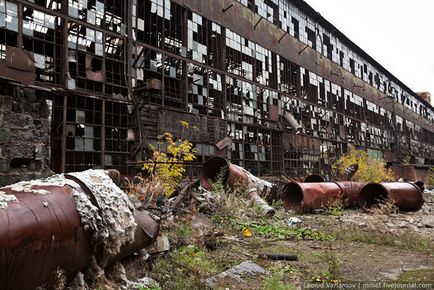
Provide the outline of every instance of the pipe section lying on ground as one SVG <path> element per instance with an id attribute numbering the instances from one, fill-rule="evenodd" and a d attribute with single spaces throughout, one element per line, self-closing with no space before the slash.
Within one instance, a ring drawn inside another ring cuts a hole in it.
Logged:
<path id="1" fill-rule="evenodd" d="M 302 183 L 292 182 L 285 185 L 283 189 L 282 198 L 285 209 L 293 208 L 297 209 L 308 210 L 318 209 L 330 206 L 341 199 L 344 205 L 352 205 L 357 204 L 358 196 L 365 183 L 344 181 L 342 182 L 320 182 Z"/>
<path id="2" fill-rule="evenodd" d="M 326 181 L 324 177 L 320 175 L 313 174 L 308 176 L 307 176 L 304 181 L 306 183 L 311 183 L 315 182 L 319 183 L 320 182 L 324 182 Z"/>
<path id="3" fill-rule="evenodd" d="M 85 271 L 94 255 L 99 259 L 103 249 L 93 249 L 90 230 L 86 230 L 81 220 L 73 194 L 78 191 L 85 192 L 86 190 L 78 186 L 73 188 L 69 185 L 48 186 L 38 185 L 32 187 L 32 191 L 23 190 L 18 187 L 8 187 L 0 188 L 3 195 L 16 197 L 16 201 L 8 202 L 5 207 L 0 208 L 0 289 L 5 290 L 34 289 L 40 286 L 44 286 L 48 289 L 52 287 L 54 275 L 57 269 L 63 270 L 68 281 L 72 280 L 78 271 Z M 130 244 L 121 245 L 120 252 L 114 257 L 110 257 L 110 261 L 121 259 L 154 242 L 158 233 L 159 225 L 146 212 L 134 211 L 134 218 L 137 224 L 134 235 L 134 241 Z"/>
<path id="4" fill-rule="evenodd" d="M 201 168 L 200 174 L 200 178 L 201 184 L 205 189 L 210 190 L 212 189 L 212 183 L 219 181 L 223 184 L 228 184 L 232 188 L 237 184 L 246 184 L 249 182 L 248 178 L 246 174 L 242 168 L 233 164 L 226 159 L 222 157 L 212 157 L 203 164 Z"/>
<path id="5" fill-rule="evenodd" d="M 351 207 L 356 207 L 358 204 L 358 200 L 360 193 L 363 188 L 367 183 L 368 182 L 362 182 L 344 181 L 341 181 L 337 182 L 333 182 L 336 183 L 342 190 L 342 201 L 344 206 Z"/>
<path id="6" fill-rule="evenodd" d="M 223 157 L 213 157 L 206 161 L 202 166 L 200 173 L 200 178 L 201 184 L 205 189 L 210 190 L 212 189 L 212 183 L 219 181 L 223 184 L 228 184 L 231 188 L 235 188 L 238 185 L 248 186 L 247 193 L 248 191 L 248 196 L 253 203 L 258 206 L 265 215 L 270 216 L 274 215 L 275 211 L 258 193 L 264 193 L 264 191 L 270 191 L 273 185 L 270 183 L 255 176 L 241 167 L 233 164 Z"/>
<path id="7" fill-rule="evenodd" d="M 420 186 L 420 182 L 417 186 L 415 183 L 403 182 L 391 182 L 389 183 L 370 183 L 363 187 L 358 199 L 358 203 L 360 207 L 366 207 L 368 208 L 380 204 L 389 202 L 393 204 L 403 211 L 416 211 L 420 209 L 424 202 L 422 192 Z"/>

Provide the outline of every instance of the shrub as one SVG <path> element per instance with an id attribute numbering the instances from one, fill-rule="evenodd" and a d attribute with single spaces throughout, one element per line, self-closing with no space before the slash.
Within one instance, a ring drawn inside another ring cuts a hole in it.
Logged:
<path id="1" fill-rule="evenodd" d="M 166 196 L 170 196 L 181 181 L 185 172 L 185 162 L 193 161 L 196 157 L 195 155 L 196 151 L 193 147 L 193 145 L 189 140 L 180 138 L 176 139 L 171 133 L 166 132 L 162 135 L 158 136 L 158 147 L 163 144 L 167 145 L 167 151 L 163 151 L 150 144 L 149 147 L 153 153 L 152 156 L 152 162 L 144 164 L 143 170 L 151 175 L 154 180 L 162 181 L 163 183 Z M 186 128 L 189 128 L 189 124 L 184 121 L 180 121 L 181 125 Z"/>
<path id="2" fill-rule="evenodd" d="M 396 179 L 392 171 L 386 168 L 383 160 L 381 159 L 369 158 L 368 153 L 362 150 L 354 150 L 349 153 L 341 156 L 336 163 L 332 165 L 332 169 L 336 176 L 343 176 L 347 167 L 355 163 L 358 163 L 358 171 L 354 175 L 352 179 L 353 181 L 376 182 L 387 181 L 391 181 Z"/>

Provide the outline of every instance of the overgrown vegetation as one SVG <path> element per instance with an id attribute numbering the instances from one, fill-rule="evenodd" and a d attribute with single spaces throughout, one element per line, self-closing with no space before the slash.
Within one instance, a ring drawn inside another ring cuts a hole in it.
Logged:
<path id="1" fill-rule="evenodd" d="M 342 203 L 343 202 L 339 200 L 330 205 L 327 209 L 328 214 L 339 217 L 343 215 L 344 207 Z"/>
<path id="2" fill-rule="evenodd" d="M 383 160 L 379 159 L 371 158 L 366 151 L 360 150 L 352 150 L 347 154 L 343 155 L 331 166 L 335 176 L 344 176 L 346 168 L 354 164 L 358 163 L 358 170 L 353 176 L 352 180 L 357 181 L 371 182 L 392 181 L 397 179 L 391 169 L 386 168 Z"/>
<path id="3" fill-rule="evenodd" d="M 202 280 L 203 277 L 207 277 L 217 272 L 217 268 L 207 256 L 206 250 L 193 245 L 183 246 L 177 249 L 175 249 L 163 259 L 158 259 L 151 273 L 156 280 L 165 285 L 165 288 L 170 289 L 204 289 L 205 287 Z"/>
<path id="4" fill-rule="evenodd" d="M 162 205 L 164 200 L 171 196 L 180 184 L 186 171 L 185 164 L 195 160 L 196 149 L 193 148 L 193 143 L 189 141 L 189 135 L 195 132 L 197 128 L 188 124 L 188 122 L 180 121 L 183 129 L 181 137 L 175 138 L 171 133 L 166 132 L 158 137 L 157 148 L 149 143 L 149 148 L 152 154 L 150 160 L 147 160 L 143 167 L 143 174 L 136 175 L 131 182 L 127 179 L 124 180 L 126 191 L 129 195 L 134 196 L 140 201 L 145 208 Z M 185 132 L 189 132 L 187 138 L 184 139 Z"/>
<path id="5" fill-rule="evenodd" d="M 183 139 L 182 135 L 178 140 L 170 132 L 166 132 L 162 135 L 158 136 L 158 148 L 149 143 L 150 150 L 152 151 L 152 162 L 144 164 L 143 170 L 148 173 L 149 173 L 152 178 L 157 181 L 162 181 L 166 196 L 170 196 L 179 184 L 185 172 L 185 167 L 184 163 L 193 161 L 196 157 L 195 154 L 197 150 L 193 148 L 193 144 L 187 139 Z M 181 125 L 186 129 L 190 128 L 188 123 L 184 121 L 180 121 Z M 161 149 L 162 146 L 166 147 L 166 150 Z"/>
<path id="6" fill-rule="evenodd" d="M 263 289 L 266 290 L 294 290 L 296 289 L 292 284 L 288 282 L 284 282 L 284 278 L 285 272 L 290 272 L 291 274 L 293 270 L 291 266 L 287 267 L 273 267 L 269 270 L 271 271 L 271 275 L 264 280 L 263 285 Z"/>
<path id="7" fill-rule="evenodd" d="M 330 241 L 335 240 L 333 236 L 329 234 L 324 232 L 306 228 L 289 227 L 285 225 L 281 226 L 264 222 L 253 222 L 247 221 L 243 222 L 234 220 L 233 222 L 241 230 L 245 228 L 249 229 L 253 234 L 258 234 L 263 236 L 272 237 L 281 240 L 288 239 L 305 240 L 326 241 Z"/>
<path id="8" fill-rule="evenodd" d="M 315 253 L 317 258 L 318 258 L 319 262 L 325 264 L 326 269 L 321 269 L 316 272 L 311 278 L 311 282 L 330 283 L 337 283 L 341 280 L 339 279 L 340 265 L 340 261 L 332 249 L 332 245 L 330 244 L 328 249 L 320 252 Z"/>

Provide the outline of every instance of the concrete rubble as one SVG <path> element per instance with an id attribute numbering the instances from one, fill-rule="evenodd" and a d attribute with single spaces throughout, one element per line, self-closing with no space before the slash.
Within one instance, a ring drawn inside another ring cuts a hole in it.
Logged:
<path id="1" fill-rule="evenodd" d="M 250 261 L 245 261 L 238 265 L 214 276 L 206 279 L 206 286 L 213 287 L 219 280 L 224 279 L 229 279 L 233 281 L 233 283 L 242 283 L 244 280 L 244 276 L 249 275 L 253 276 L 266 274 L 268 272 L 264 268 Z"/>

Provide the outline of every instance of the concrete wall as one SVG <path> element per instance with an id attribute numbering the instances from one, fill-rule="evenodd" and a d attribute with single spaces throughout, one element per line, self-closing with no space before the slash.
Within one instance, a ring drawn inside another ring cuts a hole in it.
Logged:
<path id="1" fill-rule="evenodd" d="M 50 133 L 49 110 L 45 99 L 37 96 L 32 88 L 18 91 L 17 96 L 4 95 L 0 95 L 0 186 L 13 183 L 18 181 L 27 180 L 48 176 L 51 172 L 46 161 L 49 159 Z"/>

